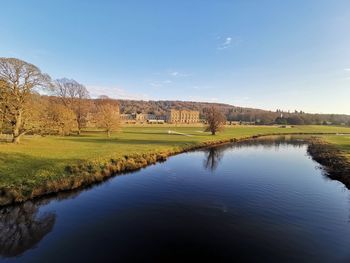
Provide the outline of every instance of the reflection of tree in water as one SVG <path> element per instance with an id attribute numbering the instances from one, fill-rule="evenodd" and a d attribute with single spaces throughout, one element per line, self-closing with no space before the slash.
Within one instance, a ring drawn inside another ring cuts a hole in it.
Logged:
<path id="1" fill-rule="evenodd" d="M 55 213 L 51 213 L 40 214 L 39 211 L 41 206 L 47 205 L 52 201 L 63 201 L 69 199 L 73 199 L 80 195 L 83 192 L 88 190 L 95 185 L 90 186 L 82 189 L 59 193 L 54 195 L 44 197 L 36 200 L 28 201 L 24 203 L 0 208 L 0 257 L 14 257 L 19 255 L 32 248 L 40 242 L 47 234 L 51 232 L 54 226 L 56 219 Z"/>
<path id="2" fill-rule="evenodd" d="M 39 216 L 38 215 L 39 206 L 43 203 L 41 203 L 29 201 L 23 204 L 11 207 L 6 207 L 0 210 L 0 255 L 4 257 L 10 257 L 19 255 L 31 248 L 36 244 L 47 234 L 52 230 L 55 222 L 55 213 L 49 213 Z"/>
<path id="3" fill-rule="evenodd" d="M 73 191 L 71 192 L 65 192 L 52 196 L 41 199 L 26 202 L 22 204 L 4 207 L 0 209 L 0 257 L 12 257 L 17 256 L 32 248 L 42 240 L 48 233 L 52 231 L 57 216 L 53 213 L 38 214 L 40 207 L 48 204 L 53 200 L 62 201 L 60 200 L 72 199 L 78 196 L 82 191 Z"/>
<path id="4" fill-rule="evenodd" d="M 219 147 L 211 147 L 213 148 L 209 148 L 206 152 L 205 151 L 206 157 L 204 160 L 204 165 L 205 169 L 212 171 L 212 172 L 215 171 L 219 164 L 223 156 L 223 151 L 224 153 L 225 148 Z"/>
<path id="5" fill-rule="evenodd" d="M 274 135 L 276 136 L 265 136 L 257 138 L 249 139 L 245 141 L 238 142 L 232 145 L 231 147 L 235 148 L 239 148 L 249 146 L 262 146 L 264 149 L 277 148 L 282 145 L 292 145 L 297 147 L 301 147 L 306 145 L 307 143 L 307 139 L 309 136 L 286 135 L 278 136 Z"/>
<path id="6" fill-rule="evenodd" d="M 215 171 L 219 164 L 223 156 L 225 150 L 237 148 L 237 149 L 249 146 L 254 146 L 263 147 L 264 149 L 277 148 L 283 145 L 292 145 L 295 147 L 304 147 L 307 143 L 307 139 L 306 141 L 307 136 L 299 136 L 284 135 L 280 136 L 267 136 L 245 140 L 231 144 L 227 144 L 220 146 L 209 148 L 206 151 L 205 149 L 206 157 L 203 163 L 205 168 L 212 171 Z"/>

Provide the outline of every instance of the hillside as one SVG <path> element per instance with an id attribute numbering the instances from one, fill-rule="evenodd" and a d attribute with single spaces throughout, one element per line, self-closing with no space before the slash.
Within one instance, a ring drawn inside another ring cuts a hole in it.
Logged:
<path id="1" fill-rule="evenodd" d="M 284 112 L 280 110 L 273 111 L 269 111 L 258 109 L 241 107 L 220 103 L 197 102 L 183 101 L 149 101 L 127 100 L 118 100 L 120 107 L 121 113 L 132 113 L 136 112 L 141 113 L 150 113 L 155 114 L 158 116 L 165 115 L 168 110 L 173 109 L 198 110 L 203 119 L 205 110 L 205 109 L 212 105 L 219 108 L 225 115 L 228 121 L 235 121 L 254 122 L 258 124 L 270 124 L 274 123 L 283 124 L 319 124 L 350 125 L 350 115 L 332 114 L 310 114 L 300 111 L 288 112 Z"/>

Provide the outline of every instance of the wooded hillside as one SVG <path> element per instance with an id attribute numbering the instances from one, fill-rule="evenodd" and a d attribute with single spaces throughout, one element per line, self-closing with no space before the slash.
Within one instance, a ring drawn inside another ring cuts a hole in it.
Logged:
<path id="1" fill-rule="evenodd" d="M 213 105 L 221 110 L 225 115 L 228 121 L 232 121 L 253 122 L 257 124 L 298 124 L 332 124 L 339 125 L 343 124 L 350 125 L 350 115 L 330 114 L 309 114 L 302 111 L 285 112 L 277 109 L 276 111 L 269 111 L 258 109 L 241 107 L 220 103 L 197 102 L 183 101 L 148 101 L 126 100 L 117 100 L 119 103 L 121 113 L 150 113 L 159 116 L 164 115 L 171 109 L 194 110 L 199 110 L 201 118 L 204 118 L 205 111 L 208 107 Z"/>

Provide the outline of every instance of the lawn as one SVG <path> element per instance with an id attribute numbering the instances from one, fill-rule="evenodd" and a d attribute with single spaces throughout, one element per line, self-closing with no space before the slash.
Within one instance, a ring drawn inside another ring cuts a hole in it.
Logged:
<path id="1" fill-rule="evenodd" d="M 202 127 L 186 127 L 147 126 L 143 127 L 125 127 L 119 132 L 113 134 L 111 138 L 107 138 L 105 133 L 96 131 L 85 131 L 82 135 L 61 137 L 57 136 L 26 136 L 18 146 L 8 143 L 0 143 L 0 188 L 28 186 L 32 187 L 48 180 L 53 180 L 68 176 L 64 169 L 68 165 L 73 165 L 83 161 L 92 161 L 96 163 L 104 163 L 112 159 L 117 159 L 127 155 L 159 152 L 176 151 L 210 141 L 236 139 L 253 135 L 279 133 L 350 133 L 350 128 L 325 126 L 296 126 L 292 128 L 281 128 L 277 126 L 231 126 L 214 136 L 204 132 Z M 329 142 L 337 145 L 350 154 L 350 138 L 343 136 L 326 136 Z M 174 131 L 169 135 L 168 130 Z"/>

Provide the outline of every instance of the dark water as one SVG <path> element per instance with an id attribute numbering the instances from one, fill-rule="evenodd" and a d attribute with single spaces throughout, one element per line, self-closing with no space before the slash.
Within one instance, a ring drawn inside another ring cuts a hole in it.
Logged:
<path id="1" fill-rule="evenodd" d="M 306 153 L 307 146 L 300 141 L 286 142 L 264 140 L 249 144 L 231 145 L 187 153 L 172 157 L 167 161 L 136 172 L 115 177 L 101 184 L 86 190 L 43 199 L 17 206 L 0 209 L 0 248 L 1 260 L 5 262 L 163 262 L 203 261 L 222 262 L 245 261 L 268 262 L 350 262 L 350 193 L 341 183 L 327 179 L 314 161 Z"/>

